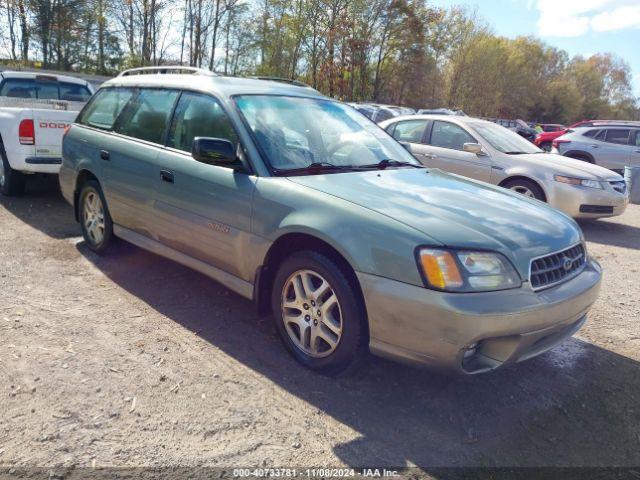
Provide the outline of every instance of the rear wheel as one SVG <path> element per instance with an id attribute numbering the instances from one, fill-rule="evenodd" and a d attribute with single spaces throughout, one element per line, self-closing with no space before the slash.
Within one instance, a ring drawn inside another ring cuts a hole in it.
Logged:
<path id="1" fill-rule="evenodd" d="M 24 174 L 11 168 L 7 159 L 3 145 L 0 142 L 0 193 L 6 196 L 21 196 L 24 192 L 26 183 Z"/>
<path id="2" fill-rule="evenodd" d="M 569 153 L 567 156 L 574 159 L 584 161 L 588 163 L 594 163 L 592 159 L 586 155 L 578 153 Z"/>
<path id="3" fill-rule="evenodd" d="M 535 183 L 529 180 L 523 179 L 514 179 L 504 184 L 503 187 L 509 189 L 527 197 L 536 199 L 542 201 L 546 201 L 544 193 L 540 187 Z"/>
<path id="4" fill-rule="evenodd" d="M 342 271 L 330 258 L 315 252 L 307 251 L 296 253 L 282 263 L 275 276 L 272 294 L 272 306 L 275 325 L 285 346 L 300 363 L 309 368 L 324 374 L 335 375 L 355 366 L 357 361 L 365 355 L 365 327 L 363 310 L 353 287 Z"/>
<path id="5" fill-rule="evenodd" d="M 113 239 L 113 224 L 110 216 L 99 184 L 94 180 L 88 180 L 82 187 L 79 197 L 79 216 L 83 237 L 89 248 L 95 252 L 101 254 L 107 250 Z"/>

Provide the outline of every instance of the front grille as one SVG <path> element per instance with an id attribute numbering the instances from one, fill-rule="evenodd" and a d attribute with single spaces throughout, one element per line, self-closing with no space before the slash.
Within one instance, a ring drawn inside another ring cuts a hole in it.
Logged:
<path id="1" fill-rule="evenodd" d="M 582 204 L 579 209 L 580 213 L 604 214 L 612 214 L 614 210 L 614 206 L 591 205 L 586 205 Z"/>
<path id="2" fill-rule="evenodd" d="M 618 192 L 624 194 L 626 191 L 627 186 L 625 181 L 611 181 L 609 182 L 613 189 Z"/>
<path id="3" fill-rule="evenodd" d="M 538 290 L 543 288 L 547 288 L 565 281 L 579 273 L 584 267 L 586 263 L 586 253 L 583 244 L 578 244 L 565 250 L 532 260 L 530 270 L 530 281 L 533 289 Z"/>

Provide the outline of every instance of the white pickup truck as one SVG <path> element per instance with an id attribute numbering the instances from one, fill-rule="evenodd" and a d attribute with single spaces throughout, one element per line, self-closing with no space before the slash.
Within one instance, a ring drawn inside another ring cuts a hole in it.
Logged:
<path id="1" fill-rule="evenodd" d="M 66 129 L 75 119 L 80 110 L 93 93 L 93 88 L 87 81 L 74 77 L 26 72 L 17 72 L 3 71 L 0 75 L 0 193 L 10 196 L 20 195 L 24 192 L 26 175 L 34 173 L 43 173 L 58 174 L 61 162 L 62 137 Z"/>

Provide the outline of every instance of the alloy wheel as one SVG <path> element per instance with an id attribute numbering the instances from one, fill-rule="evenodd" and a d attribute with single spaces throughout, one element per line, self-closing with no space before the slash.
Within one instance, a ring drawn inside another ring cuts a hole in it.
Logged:
<path id="1" fill-rule="evenodd" d="M 103 241 L 105 233 L 105 228 L 104 209 L 102 201 L 99 195 L 95 191 L 91 191 L 86 194 L 83 209 L 83 221 L 87 234 L 95 245 L 99 245 Z"/>
<path id="2" fill-rule="evenodd" d="M 519 185 L 515 185 L 511 187 L 511 191 L 512 190 L 526 197 L 532 198 L 536 198 L 534 193 L 528 188 L 524 186 Z"/>
<path id="3" fill-rule="evenodd" d="M 311 270 L 298 270 L 291 275 L 285 283 L 282 292 L 282 317 L 287 334 L 296 347 L 308 355 L 315 358 L 322 358 L 331 355 L 339 345 L 343 330 L 342 311 L 336 294 L 329 282 L 319 274 Z"/>

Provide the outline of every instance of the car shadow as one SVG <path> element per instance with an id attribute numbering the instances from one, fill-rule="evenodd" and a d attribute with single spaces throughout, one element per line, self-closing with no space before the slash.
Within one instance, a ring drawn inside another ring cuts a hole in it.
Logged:
<path id="1" fill-rule="evenodd" d="M 114 282 L 156 310 L 296 396 L 359 433 L 357 440 L 329 445 L 337 457 L 351 467 L 401 467 L 414 465 L 440 478 L 448 476 L 439 467 L 560 466 L 640 466 L 639 408 L 640 363 L 577 339 L 571 339 L 540 357 L 493 373 L 472 377 L 447 376 L 408 367 L 372 357 L 361 374 L 355 377 L 330 378 L 311 373 L 300 366 L 284 351 L 268 319 L 257 318 L 251 303 L 226 290 L 223 286 L 195 272 L 123 242 L 117 242 L 108 256 L 98 257 L 82 243 L 77 244 L 78 251 Z"/>
<path id="2" fill-rule="evenodd" d="M 584 233 L 587 240 L 593 242 L 601 244 L 633 249 L 640 249 L 640 228 L 622 223 L 618 223 L 615 218 L 607 220 L 602 219 L 598 220 L 587 220 L 583 219 L 578 222 Z"/>
<path id="3" fill-rule="evenodd" d="M 80 235 L 80 228 L 74 217 L 73 209 L 63 198 L 59 188 L 57 175 L 31 175 L 27 180 L 25 194 L 19 197 L 7 197 L 0 194 L 0 205 L 15 216 L 25 223 L 53 238 L 60 239 L 75 237 Z M 51 221 L 52 217 L 55 217 L 55 221 Z"/>

